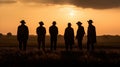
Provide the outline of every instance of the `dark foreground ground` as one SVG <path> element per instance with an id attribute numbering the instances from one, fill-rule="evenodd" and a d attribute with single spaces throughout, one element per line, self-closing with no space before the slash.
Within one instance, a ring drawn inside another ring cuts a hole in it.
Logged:
<path id="1" fill-rule="evenodd" d="M 31 66 L 34 67 L 44 65 L 57 65 L 55 64 L 60 65 L 64 64 L 71 65 L 81 65 L 81 64 L 85 65 L 88 64 L 86 65 L 93 64 L 120 64 L 120 49 L 95 49 L 95 51 L 93 52 L 87 52 L 86 49 L 84 49 L 81 51 L 77 49 L 73 49 L 73 51 L 65 51 L 65 49 L 60 48 L 55 51 L 51 51 L 48 49 L 47 48 L 45 52 L 34 47 L 35 48 L 31 47 L 30 47 L 26 50 L 28 51 L 19 51 L 18 48 L 14 47 L 0 47 L 0 64 L 4 66 L 15 67 L 23 67 L 23 66 L 27 67 Z"/>

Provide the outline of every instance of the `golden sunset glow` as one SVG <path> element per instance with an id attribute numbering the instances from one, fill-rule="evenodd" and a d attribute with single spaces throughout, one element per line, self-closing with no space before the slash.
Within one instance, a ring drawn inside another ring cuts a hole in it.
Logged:
<path id="1" fill-rule="evenodd" d="M 96 26 L 97 35 L 111 34 L 112 35 L 119 35 L 120 33 L 120 18 L 119 20 L 120 14 L 120 8 L 103 9 L 99 9 L 85 8 L 79 7 L 72 5 L 50 5 L 52 4 L 44 5 L 36 4 L 37 1 L 36 0 L 34 4 L 32 1 L 30 3 L 26 3 L 27 0 L 25 2 L 23 1 L 19 1 L 15 3 L 11 4 L 6 3 L 4 4 L 0 4 L 0 33 L 6 34 L 6 33 L 10 32 L 15 35 L 16 35 L 16 31 L 19 24 L 20 26 L 20 20 L 24 19 L 26 21 L 26 25 L 30 28 L 29 29 L 31 35 L 36 35 L 36 29 L 39 25 L 38 23 L 39 21 L 43 21 L 45 25 L 47 31 L 47 35 L 49 35 L 48 28 L 49 30 L 49 26 L 51 26 L 52 22 L 53 21 L 55 20 L 59 29 L 59 34 L 63 35 L 64 33 L 65 28 L 67 27 L 67 23 L 70 22 L 72 23 L 72 27 L 74 28 L 75 35 L 76 33 L 77 27 L 76 23 L 77 21 L 81 21 L 83 23 L 82 26 L 84 26 L 85 30 L 86 33 L 88 25 L 87 22 L 90 18 L 91 19 L 95 22 L 92 24 Z M 43 2 L 44 4 L 44 1 Z"/>
<path id="2" fill-rule="evenodd" d="M 66 12 L 66 16 L 67 15 L 71 17 L 75 17 L 75 12 L 76 12 L 74 8 L 75 8 L 75 7 L 68 5 L 66 6 L 65 6 L 62 8 L 61 9 L 62 12 Z"/>
<path id="3" fill-rule="evenodd" d="M 74 12 L 71 11 L 69 14 L 71 15 L 69 16 L 74 16 L 75 15 Z"/>

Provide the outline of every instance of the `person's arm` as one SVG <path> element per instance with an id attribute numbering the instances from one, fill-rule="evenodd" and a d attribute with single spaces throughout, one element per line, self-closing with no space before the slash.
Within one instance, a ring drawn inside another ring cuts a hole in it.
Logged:
<path id="1" fill-rule="evenodd" d="M 17 40 L 19 40 L 19 26 L 17 29 Z"/>

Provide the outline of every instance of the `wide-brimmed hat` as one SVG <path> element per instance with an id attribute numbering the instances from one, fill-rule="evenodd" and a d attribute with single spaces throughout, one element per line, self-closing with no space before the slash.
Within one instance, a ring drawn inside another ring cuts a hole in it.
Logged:
<path id="1" fill-rule="evenodd" d="M 81 25 L 82 24 L 79 20 L 76 24 Z"/>
<path id="2" fill-rule="evenodd" d="M 91 20 L 86 21 L 89 23 L 93 23 L 93 21 Z"/>
<path id="3" fill-rule="evenodd" d="M 25 24 L 26 23 L 25 20 L 22 20 L 19 22 Z"/>
<path id="4" fill-rule="evenodd" d="M 43 21 L 40 21 L 39 23 L 40 25 L 44 25 Z"/>

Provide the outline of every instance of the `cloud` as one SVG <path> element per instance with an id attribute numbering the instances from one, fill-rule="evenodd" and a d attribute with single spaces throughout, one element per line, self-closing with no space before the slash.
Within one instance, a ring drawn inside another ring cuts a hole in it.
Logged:
<path id="1" fill-rule="evenodd" d="M 64 4 L 68 2 L 70 0 L 18 0 L 25 3 L 34 3 L 47 4 Z"/>
<path id="2" fill-rule="evenodd" d="M 70 4 L 72 4 L 79 7 L 88 8 L 101 9 L 107 9 L 112 8 L 116 8 L 120 7 L 120 0 L 78 0 L 74 1 L 76 0 L 71 0 Z"/>
<path id="3" fill-rule="evenodd" d="M 120 0 L 20 0 L 21 2 L 30 3 L 34 3 L 47 4 L 53 4 L 66 5 L 66 4 L 73 5 L 78 7 L 87 8 L 100 9 L 105 9 L 116 8 L 120 7 Z"/>
<path id="4" fill-rule="evenodd" d="M 0 0 L 0 4 L 5 4 L 16 3 L 18 1 L 14 0 Z"/>
<path id="5" fill-rule="evenodd" d="M 105 9 L 116 8 L 120 8 L 120 0 L 0 0 L 0 4 L 3 3 L 15 3 L 19 1 L 20 2 L 25 4 L 28 3 L 41 4 L 50 5 L 48 4 L 57 5 L 67 5 L 67 4 L 76 6 L 77 7 L 87 8 L 100 9 Z"/>

